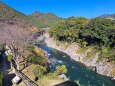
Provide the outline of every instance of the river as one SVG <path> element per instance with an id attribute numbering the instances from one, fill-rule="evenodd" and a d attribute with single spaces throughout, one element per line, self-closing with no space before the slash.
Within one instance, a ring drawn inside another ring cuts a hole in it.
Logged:
<path id="1" fill-rule="evenodd" d="M 58 65 L 62 65 L 62 64 L 66 65 L 68 72 L 67 71 L 66 75 L 70 80 L 75 81 L 79 81 L 79 83 L 83 86 L 115 86 L 115 81 L 113 81 L 109 78 L 96 73 L 97 72 L 92 71 L 89 67 L 87 67 L 83 64 L 79 62 L 77 62 L 71 59 L 70 56 L 69 56 L 66 54 L 55 49 L 50 48 L 48 47 L 44 44 L 40 44 L 39 47 L 48 52 L 49 58 L 49 59 L 52 63 L 51 71 L 54 71 L 56 66 Z"/>

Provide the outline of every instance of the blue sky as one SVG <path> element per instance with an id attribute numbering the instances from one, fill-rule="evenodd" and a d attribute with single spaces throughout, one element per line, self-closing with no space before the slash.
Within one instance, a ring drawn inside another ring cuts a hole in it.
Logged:
<path id="1" fill-rule="evenodd" d="M 88 18 L 92 18 L 103 14 L 110 14 L 115 13 L 115 0 L 2 0 L 4 3 L 21 12 L 28 15 L 29 14 L 30 14 L 35 11 L 46 12 L 50 12 L 54 13 L 58 16 L 59 16 L 64 18 L 72 16 L 78 17 L 76 16 L 83 16 Z"/>

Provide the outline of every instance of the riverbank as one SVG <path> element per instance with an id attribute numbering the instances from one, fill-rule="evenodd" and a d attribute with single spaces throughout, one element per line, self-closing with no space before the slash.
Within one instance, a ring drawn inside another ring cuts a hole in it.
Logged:
<path id="1" fill-rule="evenodd" d="M 67 46 L 67 47 L 57 44 L 57 40 L 56 42 L 52 37 L 51 39 L 48 33 L 45 33 L 44 35 L 45 39 L 45 43 L 46 43 L 48 47 L 54 48 L 58 50 L 68 54 L 71 58 L 72 59 L 76 61 L 78 61 L 86 65 L 87 66 L 93 67 L 91 68 L 99 74 L 104 75 L 110 77 L 114 80 L 115 80 L 115 64 L 113 63 L 107 62 L 107 60 L 103 60 L 98 62 L 98 61 L 99 56 L 97 52 L 93 57 L 89 58 L 85 61 L 84 62 L 84 58 L 87 56 L 87 52 L 90 50 L 86 50 L 86 52 L 82 54 L 79 54 L 75 52 L 79 49 L 79 46 L 75 43 L 73 43 Z"/>

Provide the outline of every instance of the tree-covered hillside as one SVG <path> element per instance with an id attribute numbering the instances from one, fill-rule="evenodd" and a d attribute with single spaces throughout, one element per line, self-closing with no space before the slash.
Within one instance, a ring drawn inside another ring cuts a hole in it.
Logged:
<path id="1" fill-rule="evenodd" d="M 95 47 L 95 49 L 99 51 L 100 53 L 101 51 L 101 57 L 99 58 L 108 58 L 111 62 L 111 60 L 115 60 L 115 52 L 114 54 L 115 50 L 115 21 L 110 19 L 100 18 L 88 19 L 81 17 L 77 18 L 73 17 L 70 17 L 70 18 L 63 20 L 56 25 L 51 29 L 50 29 L 49 33 L 50 31 L 50 36 L 56 39 L 57 40 L 64 42 L 75 42 L 79 43 L 81 47 L 87 47 L 91 46 Z"/>
<path id="2" fill-rule="evenodd" d="M 31 14 L 30 17 L 32 17 L 32 18 L 40 21 L 43 22 L 44 25 L 45 23 L 46 27 L 49 26 L 50 26 L 50 27 L 54 25 L 60 20 L 62 20 L 54 14 L 49 12 L 50 13 L 43 13 L 39 12 L 35 12 Z"/>
<path id="3" fill-rule="evenodd" d="M 2 82 L 3 76 L 2 72 L 0 70 L 0 86 L 2 86 Z"/>

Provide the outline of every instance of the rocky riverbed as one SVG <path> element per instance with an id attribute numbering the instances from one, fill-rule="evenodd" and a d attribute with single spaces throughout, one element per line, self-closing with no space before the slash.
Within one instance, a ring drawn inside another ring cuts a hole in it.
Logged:
<path id="1" fill-rule="evenodd" d="M 83 60 L 87 54 L 88 50 L 86 50 L 86 52 L 82 54 L 79 54 L 75 52 L 79 49 L 79 46 L 75 43 L 70 44 L 69 46 L 65 48 L 65 46 L 59 45 L 57 45 L 57 43 L 52 37 L 51 39 L 48 33 L 45 33 L 44 35 L 45 39 L 46 40 L 44 40 L 48 47 L 54 48 L 58 50 L 68 54 L 73 60 L 78 61 L 86 65 L 87 66 L 91 67 L 93 70 L 102 75 L 104 75 L 110 77 L 115 80 L 115 74 L 113 74 L 115 69 L 115 64 L 110 64 L 109 61 L 108 63 L 106 59 L 99 62 L 98 61 L 99 56 L 97 52 L 94 57 L 90 58 L 85 61 Z"/>

